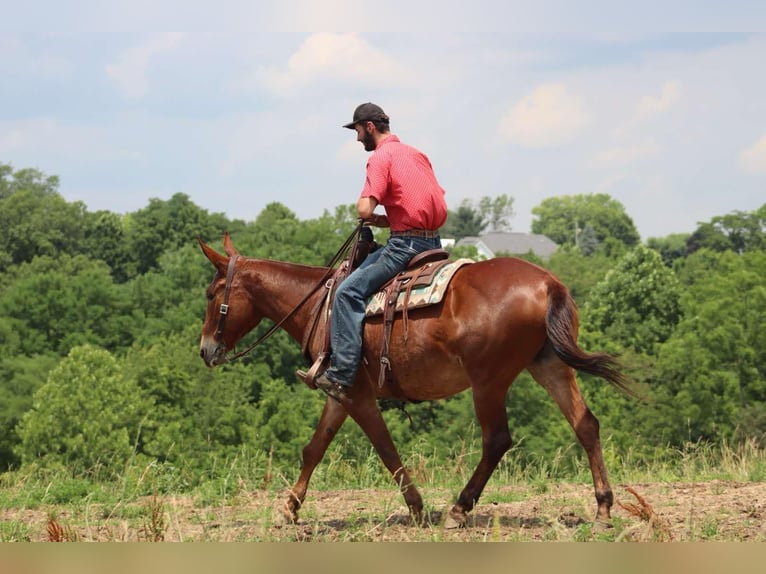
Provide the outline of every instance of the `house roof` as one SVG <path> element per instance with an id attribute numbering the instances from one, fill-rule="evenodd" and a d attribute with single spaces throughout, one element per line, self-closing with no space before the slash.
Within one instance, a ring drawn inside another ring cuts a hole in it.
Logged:
<path id="1" fill-rule="evenodd" d="M 516 232 L 491 232 L 478 237 L 464 237 L 457 242 L 457 246 L 472 245 L 481 251 L 482 246 L 494 256 L 495 254 L 506 253 L 514 255 L 526 254 L 530 251 L 539 257 L 546 259 L 552 255 L 557 249 L 558 245 L 545 235 Z"/>

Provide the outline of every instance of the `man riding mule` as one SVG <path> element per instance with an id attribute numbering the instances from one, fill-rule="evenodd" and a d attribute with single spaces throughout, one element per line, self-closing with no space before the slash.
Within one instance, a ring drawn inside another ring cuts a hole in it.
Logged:
<path id="1" fill-rule="evenodd" d="M 577 370 L 599 376 L 621 389 L 630 390 L 613 357 L 602 353 L 586 353 L 577 345 L 578 323 L 576 306 L 565 286 L 547 270 L 517 258 L 497 258 L 465 265 L 454 273 L 439 302 L 408 311 L 409 329 L 398 315 L 390 335 L 389 360 L 397 385 L 378 385 L 382 364 L 378 361 L 386 332 L 383 315 L 375 315 L 364 321 L 361 364 L 354 385 L 348 390 L 349 400 L 327 399 L 313 437 L 303 450 L 301 472 L 287 499 L 283 514 L 294 521 L 307 493 L 310 477 L 348 415 L 360 425 L 399 487 L 415 521 L 422 521 L 423 500 L 396 450 L 376 399 L 391 398 L 418 401 L 442 399 L 470 388 L 482 436 L 481 460 L 448 515 L 446 526 L 463 525 L 501 459 L 511 445 L 506 408 L 506 394 L 519 373 L 526 369 L 556 402 L 586 453 L 592 474 L 599 520 L 609 520 L 613 497 L 602 453 L 598 421 L 585 404 L 575 376 Z M 209 368 L 229 361 L 228 352 L 265 317 L 274 322 L 267 335 L 280 327 L 299 343 L 309 338 L 307 353 L 315 360 L 323 350 L 327 327 L 320 321 L 320 330 L 307 338 L 317 324 L 316 313 L 327 294 L 322 291 L 334 269 L 240 256 L 227 233 L 222 255 L 200 240 L 203 251 L 217 271 L 207 290 L 208 303 L 200 343 L 200 355 Z"/>
<path id="2" fill-rule="evenodd" d="M 372 103 L 363 103 L 354 110 L 353 121 L 342 127 L 356 130 L 358 140 L 371 155 L 367 164 L 365 184 L 357 203 L 358 216 L 378 227 L 391 227 L 391 233 L 386 245 L 369 255 L 336 289 L 331 316 L 331 345 L 330 366 L 314 380 L 314 384 L 334 399 L 341 401 L 348 400 L 347 392 L 353 383 L 361 360 L 363 324 L 367 299 L 395 275 L 406 268 L 411 259 L 420 252 L 441 247 L 438 230 L 445 222 L 448 213 L 443 191 L 438 183 L 428 158 L 415 148 L 401 143 L 397 136 L 390 133 L 389 118 L 380 107 Z M 386 209 L 386 215 L 375 214 L 374 209 L 380 204 Z"/>

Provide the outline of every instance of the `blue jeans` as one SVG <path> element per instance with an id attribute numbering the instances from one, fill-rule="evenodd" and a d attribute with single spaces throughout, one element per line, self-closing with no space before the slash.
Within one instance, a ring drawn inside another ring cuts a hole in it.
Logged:
<path id="1" fill-rule="evenodd" d="M 363 325 L 367 301 L 375 293 L 390 279 L 405 269 L 410 260 L 417 254 L 430 249 L 441 248 L 440 238 L 426 238 L 403 236 L 393 236 L 388 239 L 386 245 L 372 253 L 339 285 L 336 291 L 331 317 L 331 365 L 326 372 L 327 377 L 332 381 L 348 386 L 352 385 L 361 360 L 362 350 Z"/>

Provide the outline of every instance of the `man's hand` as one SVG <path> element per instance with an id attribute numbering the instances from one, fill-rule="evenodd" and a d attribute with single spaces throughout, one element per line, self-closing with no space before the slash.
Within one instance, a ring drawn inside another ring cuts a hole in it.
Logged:
<path id="1" fill-rule="evenodd" d="M 358 200 L 357 206 L 358 216 L 362 219 L 369 222 L 376 227 L 389 227 L 389 223 L 386 215 L 377 214 L 373 213 L 378 204 L 377 200 L 373 197 L 363 197 Z"/>
<path id="2" fill-rule="evenodd" d="M 373 226 L 380 227 L 389 227 L 390 225 L 386 215 L 378 214 L 374 214 L 370 217 L 369 221 Z"/>

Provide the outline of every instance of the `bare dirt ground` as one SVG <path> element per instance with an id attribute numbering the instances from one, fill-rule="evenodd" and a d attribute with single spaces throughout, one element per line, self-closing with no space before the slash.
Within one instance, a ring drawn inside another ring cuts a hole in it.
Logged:
<path id="1" fill-rule="evenodd" d="M 285 496 L 272 492 L 241 493 L 226 506 L 205 506 L 189 497 L 162 497 L 143 500 L 129 512 L 88 507 L 68 511 L 55 507 L 21 511 L 1 510 L 0 519 L 25 525 L 28 541 L 430 541 L 766 541 L 766 483 L 713 481 L 697 483 L 663 483 L 616 485 L 612 524 L 607 527 L 591 522 L 595 513 L 595 500 L 590 485 L 570 484 L 488 488 L 464 529 L 444 529 L 443 521 L 455 493 L 433 489 L 422 489 L 427 511 L 428 525 L 412 525 L 397 489 L 309 491 L 297 524 L 279 524 L 275 518 Z"/>

